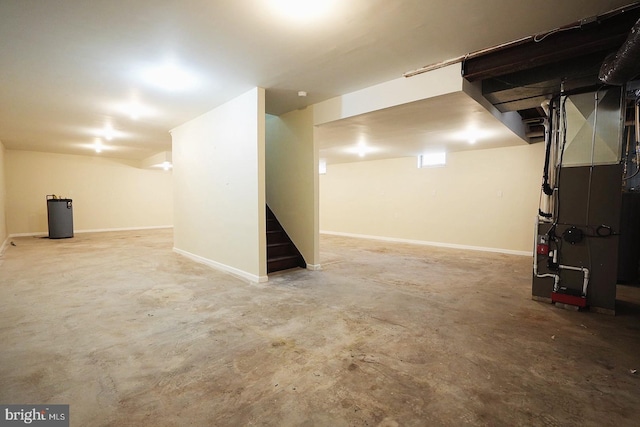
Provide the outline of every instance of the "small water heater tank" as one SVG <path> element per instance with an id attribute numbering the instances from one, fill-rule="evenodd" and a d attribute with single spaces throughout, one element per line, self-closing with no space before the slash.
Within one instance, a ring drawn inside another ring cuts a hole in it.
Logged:
<path id="1" fill-rule="evenodd" d="M 49 237 L 50 239 L 69 238 L 74 237 L 73 224 L 73 218 L 72 199 L 58 198 L 54 196 L 47 196 L 47 206 Z"/>

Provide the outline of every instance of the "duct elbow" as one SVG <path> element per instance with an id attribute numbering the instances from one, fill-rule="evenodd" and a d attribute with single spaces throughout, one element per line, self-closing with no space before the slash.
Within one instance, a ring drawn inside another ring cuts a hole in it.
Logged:
<path id="1" fill-rule="evenodd" d="M 631 80 L 640 73 L 640 61 L 636 58 L 640 57 L 640 20 L 638 20 L 632 28 L 628 37 L 624 43 L 617 52 L 606 57 L 601 67 L 599 74 L 599 79 L 604 83 L 617 86 L 621 86 Z"/>
<path id="2" fill-rule="evenodd" d="M 550 100 L 547 99 L 541 103 L 541 107 L 543 110 L 546 116 L 548 117 L 550 113 Z"/>

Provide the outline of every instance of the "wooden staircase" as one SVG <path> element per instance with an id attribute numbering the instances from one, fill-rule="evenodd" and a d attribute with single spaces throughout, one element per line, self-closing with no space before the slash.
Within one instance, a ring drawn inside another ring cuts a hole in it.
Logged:
<path id="1" fill-rule="evenodd" d="M 267 273 L 272 273 L 278 271 L 285 270 L 298 267 L 302 268 L 306 268 L 306 262 L 277 219 L 269 207 L 267 205 L 266 211 L 267 257 Z"/>

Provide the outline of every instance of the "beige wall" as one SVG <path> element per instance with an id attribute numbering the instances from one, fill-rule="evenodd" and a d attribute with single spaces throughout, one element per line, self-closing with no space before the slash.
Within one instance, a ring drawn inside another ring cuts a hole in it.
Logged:
<path id="1" fill-rule="evenodd" d="M 175 218 L 174 233 L 174 251 L 216 268 L 230 272 L 253 281 L 266 281 L 265 180 L 265 128 L 264 89 L 255 88 L 250 91 L 203 115 L 172 130 L 173 145 Z"/>
<path id="2" fill-rule="evenodd" d="M 344 164 L 329 165 L 326 175 L 320 176 L 320 229 L 324 231 L 431 243 L 508 252 L 530 253 L 533 245 L 533 223 L 537 213 L 544 152 L 544 144 L 452 153 L 448 155 L 446 167 L 418 169 L 416 158 L 405 158 Z"/>
<path id="3" fill-rule="evenodd" d="M 317 151 L 314 147 L 313 122 L 313 106 L 302 110 L 297 110 L 278 117 L 268 115 L 266 122 L 266 200 L 281 224 L 296 245 L 311 269 L 319 266 L 318 211 L 318 196 Z"/>
<path id="4" fill-rule="evenodd" d="M 6 217 L 6 172 L 5 174 L 6 166 L 6 162 L 5 160 L 6 156 L 5 147 L 0 140 L 0 255 L 3 251 L 5 242 L 8 236 Z"/>
<path id="5" fill-rule="evenodd" d="M 420 100 L 462 91 L 464 79 L 461 74 L 461 64 L 455 64 L 408 78 L 402 77 L 329 99 L 314 105 L 314 124 L 318 125 L 370 112 L 401 105 Z"/>
<path id="6" fill-rule="evenodd" d="M 48 228 L 47 221 L 46 196 L 52 194 L 73 199 L 73 209 L 74 231 L 82 231 L 158 227 L 173 225 L 172 198 L 172 178 L 170 172 L 141 169 L 129 161 L 92 156 L 82 156 L 12 150 L 6 150 L 7 210 L 8 231 L 12 234 L 47 233 Z"/>

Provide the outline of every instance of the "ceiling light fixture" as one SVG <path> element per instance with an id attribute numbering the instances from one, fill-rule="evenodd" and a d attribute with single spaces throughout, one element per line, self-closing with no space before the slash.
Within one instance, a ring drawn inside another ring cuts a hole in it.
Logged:
<path id="1" fill-rule="evenodd" d="M 143 113 L 143 108 L 136 96 L 136 98 L 132 99 L 130 103 L 126 106 L 124 110 L 129 116 L 132 120 L 138 120 Z"/>
<path id="2" fill-rule="evenodd" d="M 199 77 L 193 72 L 181 65 L 175 60 L 167 60 L 162 64 L 142 69 L 140 75 L 142 79 L 145 83 L 169 92 L 178 92 L 193 89 L 199 85 L 200 81 Z"/>
<path id="3" fill-rule="evenodd" d="M 129 100 L 124 102 L 118 103 L 114 103 L 111 107 L 113 111 L 119 114 L 123 114 L 127 116 L 132 120 L 136 120 L 154 115 L 155 113 L 154 109 L 142 103 L 140 99 L 136 93 L 134 93 Z"/>
<path id="4" fill-rule="evenodd" d="M 358 145 L 358 153 L 359 157 L 364 157 L 367 153 L 367 147 L 365 143 L 361 141 Z"/>
<path id="5" fill-rule="evenodd" d="M 101 153 L 103 148 L 102 141 L 100 138 L 96 138 L 94 144 L 94 148 L 96 153 Z"/>
<path id="6" fill-rule="evenodd" d="M 172 154 L 169 150 L 164 152 L 161 152 L 142 160 L 141 167 L 145 168 L 158 169 L 162 169 L 167 171 L 173 168 L 172 159 Z"/>
<path id="7" fill-rule="evenodd" d="M 361 140 L 356 146 L 352 146 L 345 149 L 344 151 L 348 153 L 356 154 L 360 157 L 364 157 L 368 154 L 380 151 L 379 149 L 367 145 L 365 141 Z"/>
<path id="8" fill-rule="evenodd" d="M 272 10 L 278 14 L 290 20 L 299 22 L 302 21 L 307 22 L 321 18 L 329 14 L 330 11 L 333 10 L 336 0 L 269 0 Z"/>
<path id="9" fill-rule="evenodd" d="M 482 140 L 486 139 L 492 135 L 491 131 L 480 129 L 475 126 L 470 126 L 465 130 L 457 132 L 452 135 L 453 140 L 461 141 L 465 141 L 470 144 L 473 145 Z"/>
<path id="10" fill-rule="evenodd" d="M 104 129 L 102 133 L 102 135 L 105 139 L 109 141 L 113 139 L 114 137 L 114 130 L 111 124 L 106 124 Z"/>

